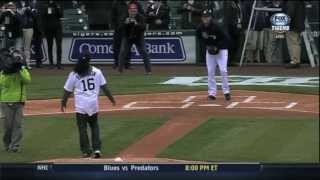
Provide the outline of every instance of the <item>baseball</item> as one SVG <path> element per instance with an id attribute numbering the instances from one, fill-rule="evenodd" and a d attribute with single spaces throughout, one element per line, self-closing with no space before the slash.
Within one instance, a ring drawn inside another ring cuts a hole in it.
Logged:
<path id="1" fill-rule="evenodd" d="M 122 158 L 118 157 L 113 160 L 116 162 L 123 162 Z"/>

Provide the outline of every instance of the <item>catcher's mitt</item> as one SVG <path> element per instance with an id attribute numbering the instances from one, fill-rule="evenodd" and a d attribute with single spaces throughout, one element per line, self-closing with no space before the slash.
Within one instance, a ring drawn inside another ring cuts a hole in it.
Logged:
<path id="1" fill-rule="evenodd" d="M 207 46 L 208 53 L 212 55 L 215 55 L 219 53 L 219 48 L 215 46 Z"/>

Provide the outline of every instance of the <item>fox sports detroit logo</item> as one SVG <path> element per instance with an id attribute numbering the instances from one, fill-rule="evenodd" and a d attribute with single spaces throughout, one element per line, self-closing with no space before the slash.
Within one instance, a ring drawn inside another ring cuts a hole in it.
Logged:
<path id="1" fill-rule="evenodd" d="M 273 15 L 272 15 L 270 19 L 270 20 L 272 27 L 272 31 L 276 32 L 278 35 L 282 35 L 283 36 L 285 32 L 290 30 L 290 23 L 291 19 L 290 18 L 287 14 L 283 13 L 277 13 Z"/>

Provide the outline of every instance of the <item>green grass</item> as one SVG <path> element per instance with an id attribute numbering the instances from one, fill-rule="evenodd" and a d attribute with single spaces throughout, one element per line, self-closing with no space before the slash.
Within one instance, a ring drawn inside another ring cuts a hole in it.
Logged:
<path id="1" fill-rule="evenodd" d="M 253 162 L 292 163 L 319 162 L 319 120 L 307 119 L 253 119 L 225 118 L 219 119 L 215 118 L 210 120 L 175 143 L 159 154 L 159 157 L 164 157 L 180 159 L 193 160 L 232 162 Z"/>
<path id="2" fill-rule="evenodd" d="M 155 93 L 166 92 L 191 91 L 202 91 L 207 90 L 207 86 L 199 86 L 195 87 L 176 85 L 162 85 L 158 83 L 166 81 L 172 77 L 165 76 L 156 76 L 158 75 L 148 76 L 141 75 L 135 76 L 128 76 L 112 75 L 107 78 L 108 82 L 109 82 L 112 93 L 116 95 L 129 94 Z M 61 98 L 63 91 L 63 86 L 66 79 L 67 75 L 42 75 L 33 74 L 33 79 L 31 84 L 27 88 L 28 95 L 28 99 L 40 99 L 57 98 Z M 305 87 L 293 87 L 267 86 L 232 86 L 231 89 L 248 90 L 268 91 L 281 92 L 295 93 L 304 94 L 319 94 L 319 88 Z"/>
<path id="3" fill-rule="evenodd" d="M 13 154 L 4 151 L 2 141 L 0 143 L 0 162 L 31 162 L 41 160 L 60 158 L 79 158 L 81 154 L 79 144 L 78 131 L 74 117 L 61 117 L 28 117 L 24 122 L 24 135 L 22 152 Z M 137 141 L 163 124 L 168 119 L 165 117 L 154 117 L 150 118 L 142 117 L 102 117 L 102 114 L 99 120 L 103 150 L 102 150 L 104 158 L 108 158 L 113 157 L 131 144 Z M 0 134 L 2 138 L 2 130 Z"/>

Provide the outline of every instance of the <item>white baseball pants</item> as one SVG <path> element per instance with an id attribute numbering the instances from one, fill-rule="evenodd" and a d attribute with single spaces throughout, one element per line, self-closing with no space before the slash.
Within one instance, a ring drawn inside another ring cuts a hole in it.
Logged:
<path id="1" fill-rule="evenodd" d="M 227 63 L 228 59 L 228 50 L 226 49 L 220 49 L 218 54 L 214 55 L 209 54 L 207 50 L 206 53 L 206 62 L 208 74 L 208 94 L 214 96 L 216 96 L 217 92 L 217 87 L 215 77 L 216 66 L 218 65 L 220 72 L 222 84 L 222 89 L 224 94 L 230 93 L 230 91 L 228 81 Z"/>

